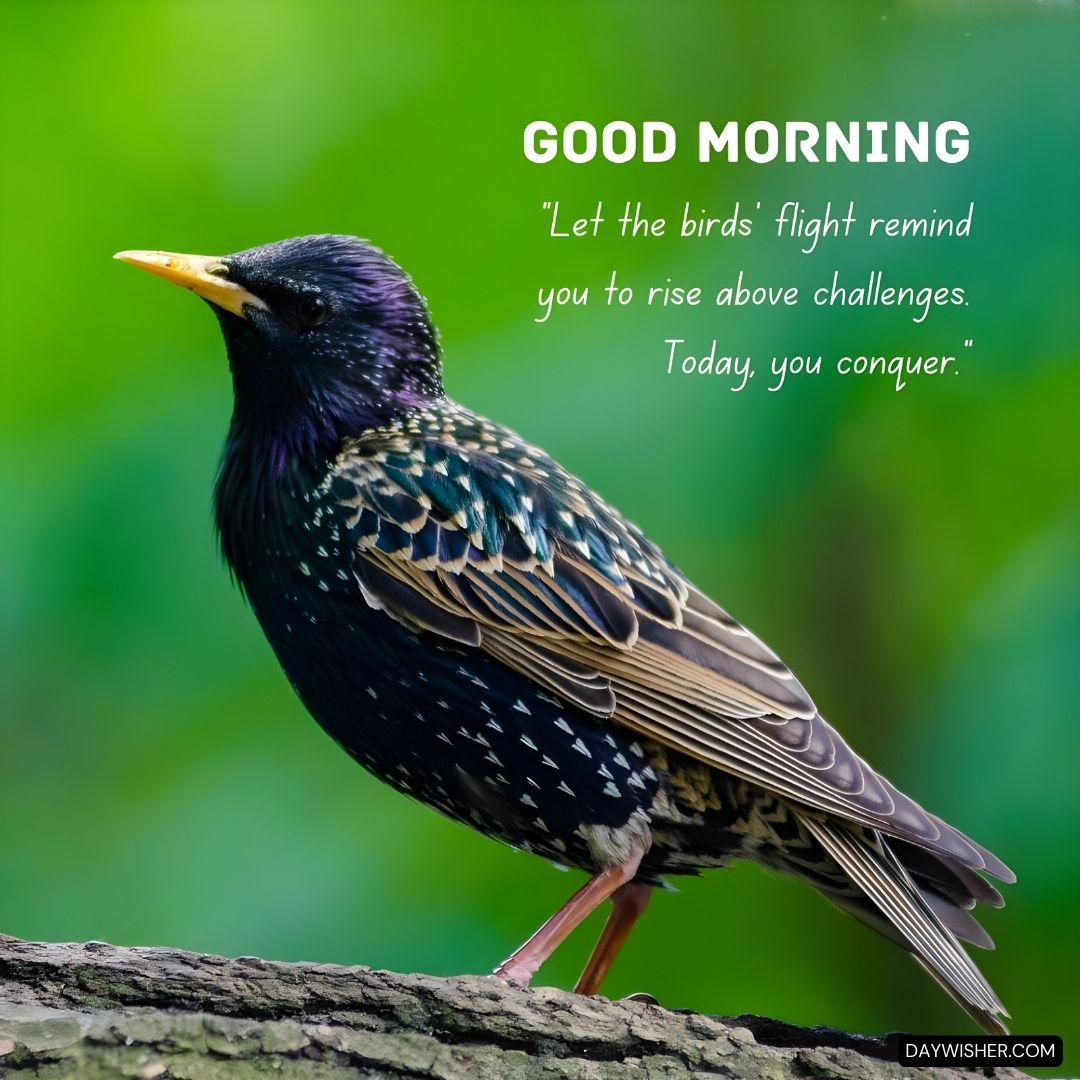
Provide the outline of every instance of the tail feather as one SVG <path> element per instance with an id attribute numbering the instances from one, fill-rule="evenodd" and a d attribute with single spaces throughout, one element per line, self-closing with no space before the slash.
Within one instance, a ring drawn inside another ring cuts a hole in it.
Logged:
<path id="1" fill-rule="evenodd" d="M 990 950 L 995 948 L 993 940 L 986 931 L 969 912 L 950 899 L 930 888 L 924 888 L 920 886 L 919 890 L 926 904 L 940 920 L 955 936 L 980 948 Z"/>
<path id="2" fill-rule="evenodd" d="M 1004 906 L 1004 900 L 1000 892 L 980 874 L 942 853 L 934 852 L 899 839 L 889 838 L 888 845 L 908 871 L 916 878 L 931 885 L 934 890 L 954 901 L 958 906 L 969 909 L 981 902 L 998 909 Z"/>
<path id="3" fill-rule="evenodd" d="M 1004 1034 L 1008 1032 L 1001 1019 L 1009 1014 L 959 942 L 957 933 L 981 945 L 989 939 L 971 916 L 948 897 L 934 896 L 932 900 L 912 879 L 911 875 L 880 834 L 873 830 L 856 830 L 839 822 L 798 813 L 804 826 L 883 918 L 883 932 L 901 943 L 966 1013 L 989 1033 Z M 841 906 L 874 925 L 873 911 L 867 919 L 849 894 L 831 897 Z"/>

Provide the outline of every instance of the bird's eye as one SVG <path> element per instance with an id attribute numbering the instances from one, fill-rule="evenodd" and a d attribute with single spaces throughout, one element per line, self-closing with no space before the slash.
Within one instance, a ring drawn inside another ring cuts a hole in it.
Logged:
<path id="1" fill-rule="evenodd" d="M 301 322 L 306 326 L 311 327 L 317 326 L 326 321 L 330 314 L 330 307 L 327 301 L 321 296 L 317 294 L 308 294 L 301 297 L 297 305 L 297 313 Z"/>

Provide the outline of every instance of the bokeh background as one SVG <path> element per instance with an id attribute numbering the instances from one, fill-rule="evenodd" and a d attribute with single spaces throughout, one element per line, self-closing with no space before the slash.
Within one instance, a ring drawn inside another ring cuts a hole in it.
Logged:
<path id="1" fill-rule="evenodd" d="M 429 298 L 445 344 L 450 392 L 549 449 L 655 536 L 684 570 L 780 650 L 853 743 L 901 785 L 1001 853 L 1020 874 L 1006 910 L 985 916 L 999 951 L 980 957 L 1022 1032 L 1056 1032 L 1080 1046 L 1078 617 L 1077 116 L 1077 10 L 1071 4 L 573 5 L 133 2 L 9 3 L 3 7 L 2 394 L 0 930 L 28 938 L 89 939 L 448 973 L 487 971 L 577 887 L 577 877 L 492 843 L 383 788 L 346 758 L 301 710 L 218 560 L 208 499 L 231 398 L 216 322 L 190 297 L 109 260 L 115 249 L 146 246 L 216 254 L 315 230 L 368 235 L 405 264 Z M 666 1004 L 865 1030 L 967 1031 L 967 1022 L 906 957 L 799 886 L 745 865 L 660 895 L 611 976 L 612 995 L 646 989 Z M 685 200 L 725 217 L 734 202 L 857 200 L 867 214 L 977 211 L 970 240 L 824 243 L 811 258 L 762 231 L 750 241 L 549 240 L 540 202 L 557 197 L 569 209 L 632 199 L 674 218 Z M 656 312 L 588 307 L 534 323 L 536 289 L 553 284 L 603 285 L 614 266 L 627 284 L 754 277 L 806 286 L 882 268 L 898 283 L 964 285 L 971 306 L 934 314 L 920 327 L 896 309 Z M 697 119 L 964 119 L 971 129 L 971 157 L 960 166 L 699 166 L 691 138 Z M 958 373 L 894 392 L 888 380 L 817 378 L 773 394 L 662 374 L 671 334 L 738 354 L 961 351 Z M 680 155 L 666 165 L 530 165 L 521 154 L 521 129 L 535 119 L 668 119 L 685 135 Z M 542 981 L 570 986 L 599 927 L 595 919 L 544 968 Z"/>

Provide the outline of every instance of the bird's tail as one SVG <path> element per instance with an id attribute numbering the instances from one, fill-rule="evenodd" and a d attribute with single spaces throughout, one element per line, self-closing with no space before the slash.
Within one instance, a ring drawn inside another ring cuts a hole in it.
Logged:
<path id="1" fill-rule="evenodd" d="M 927 856 L 933 865 L 922 867 L 913 860 L 911 873 L 881 833 L 799 813 L 803 825 L 857 889 L 834 889 L 819 881 L 814 881 L 833 902 L 902 946 L 983 1030 L 993 1034 L 1008 1034 L 1002 1019 L 1009 1014 L 958 940 L 958 935 L 982 947 L 992 948 L 992 941 L 966 910 L 978 899 L 1000 904 L 1000 896 L 981 878 L 971 872 L 972 883 L 951 880 L 956 868 Z M 913 879 L 913 873 L 929 882 L 923 889 Z M 990 895 L 977 895 L 980 884 Z"/>

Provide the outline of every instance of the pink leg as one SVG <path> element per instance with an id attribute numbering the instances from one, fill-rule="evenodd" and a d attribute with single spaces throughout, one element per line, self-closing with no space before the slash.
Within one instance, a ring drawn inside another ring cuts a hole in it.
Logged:
<path id="1" fill-rule="evenodd" d="M 586 995 L 597 994 L 608 971 L 625 942 L 637 920 L 644 911 L 652 894 L 652 886 L 637 882 L 629 882 L 618 889 L 612 896 L 613 909 L 583 972 L 575 988 L 575 992 Z"/>
<path id="2" fill-rule="evenodd" d="M 493 971 L 496 976 L 527 985 L 537 970 L 578 925 L 607 898 L 634 878 L 642 856 L 637 855 L 625 864 L 608 868 L 595 875 L 566 902 L 535 934 Z"/>

